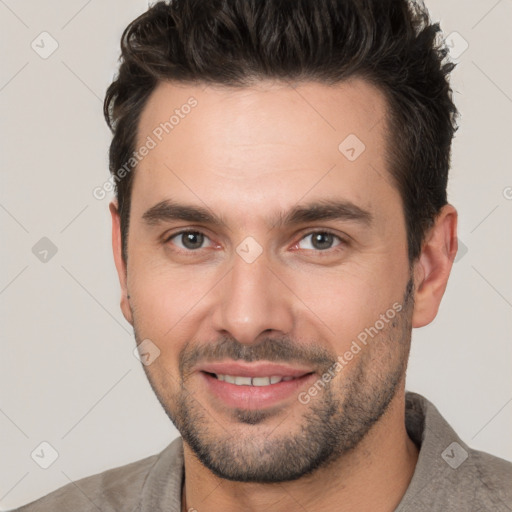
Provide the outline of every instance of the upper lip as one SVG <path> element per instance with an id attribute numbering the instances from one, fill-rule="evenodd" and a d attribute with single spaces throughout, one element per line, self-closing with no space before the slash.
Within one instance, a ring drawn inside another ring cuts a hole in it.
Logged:
<path id="1" fill-rule="evenodd" d="M 312 370 L 304 367 L 294 367 L 284 364 L 279 364 L 268 362 L 255 362 L 251 363 L 232 361 L 228 362 L 206 363 L 199 366 L 197 370 L 215 374 L 250 377 L 266 377 L 270 376 L 295 377 L 299 377 L 313 372 Z"/>

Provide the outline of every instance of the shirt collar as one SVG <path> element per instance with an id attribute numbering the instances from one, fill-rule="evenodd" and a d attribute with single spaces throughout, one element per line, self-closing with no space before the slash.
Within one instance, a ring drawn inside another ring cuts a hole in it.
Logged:
<path id="1" fill-rule="evenodd" d="M 439 481 L 449 475 L 450 467 L 440 454 L 454 442 L 465 450 L 469 450 L 441 415 L 434 405 L 422 396 L 416 393 L 406 392 L 406 428 L 409 436 L 420 449 L 418 461 L 410 484 L 398 507 L 395 512 L 405 512 L 424 490 Z M 184 478 L 183 438 L 179 437 L 160 453 L 156 461 L 149 472 L 144 483 L 139 504 L 133 512 L 181 512 L 181 495 Z"/>

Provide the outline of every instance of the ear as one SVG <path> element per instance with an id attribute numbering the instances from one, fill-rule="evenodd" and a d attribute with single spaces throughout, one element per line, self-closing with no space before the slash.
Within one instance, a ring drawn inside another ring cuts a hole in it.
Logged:
<path id="1" fill-rule="evenodd" d="M 452 205 L 447 204 L 442 208 L 433 225 L 428 232 L 422 247 L 421 254 L 414 265 L 415 301 L 412 322 L 412 326 L 416 328 L 424 326 L 433 321 L 437 314 L 440 303 L 445 291 L 458 246 L 457 237 L 457 212 Z"/>
<path id="2" fill-rule="evenodd" d="M 121 309 L 126 320 L 133 325 L 133 319 L 129 302 L 127 284 L 127 267 L 122 255 L 122 244 L 121 231 L 120 214 L 119 216 L 117 201 L 113 200 L 109 205 L 112 219 L 112 242 L 113 254 L 121 288 Z"/>

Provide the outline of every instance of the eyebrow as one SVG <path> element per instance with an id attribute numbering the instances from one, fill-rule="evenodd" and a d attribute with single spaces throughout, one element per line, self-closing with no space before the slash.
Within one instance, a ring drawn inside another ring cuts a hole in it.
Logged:
<path id="1" fill-rule="evenodd" d="M 286 213 L 280 212 L 272 219 L 268 219 L 272 228 L 290 225 L 296 225 L 310 222 L 331 220 L 354 221 L 368 227 L 372 224 L 373 217 L 370 212 L 349 201 L 343 200 L 321 200 L 296 206 Z M 195 223 L 200 223 L 222 227 L 226 227 L 226 222 L 219 216 L 204 207 L 191 205 L 181 204 L 169 199 L 166 199 L 149 208 L 142 216 L 145 223 L 152 226 L 160 223 L 178 220 Z"/>

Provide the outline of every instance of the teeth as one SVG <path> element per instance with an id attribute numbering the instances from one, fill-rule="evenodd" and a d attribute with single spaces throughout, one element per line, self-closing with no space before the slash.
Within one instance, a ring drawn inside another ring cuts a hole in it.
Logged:
<path id="1" fill-rule="evenodd" d="M 280 376 L 260 377 L 254 377 L 236 376 L 221 374 L 215 374 L 218 380 L 227 382 L 233 384 L 239 385 L 254 386 L 267 386 L 272 384 L 276 384 L 282 381 L 290 381 L 295 377 L 288 376 L 284 377 Z"/>
<path id="2" fill-rule="evenodd" d="M 237 385 L 251 385 L 251 377 L 247 377 L 238 376 L 236 377 L 235 378 L 235 382 L 233 382 Z"/>
<path id="3" fill-rule="evenodd" d="M 252 385 L 255 386 L 264 386 L 269 385 L 272 383 L 271 378 L 267 377 L 253 377 L 252 380 Z"/>

